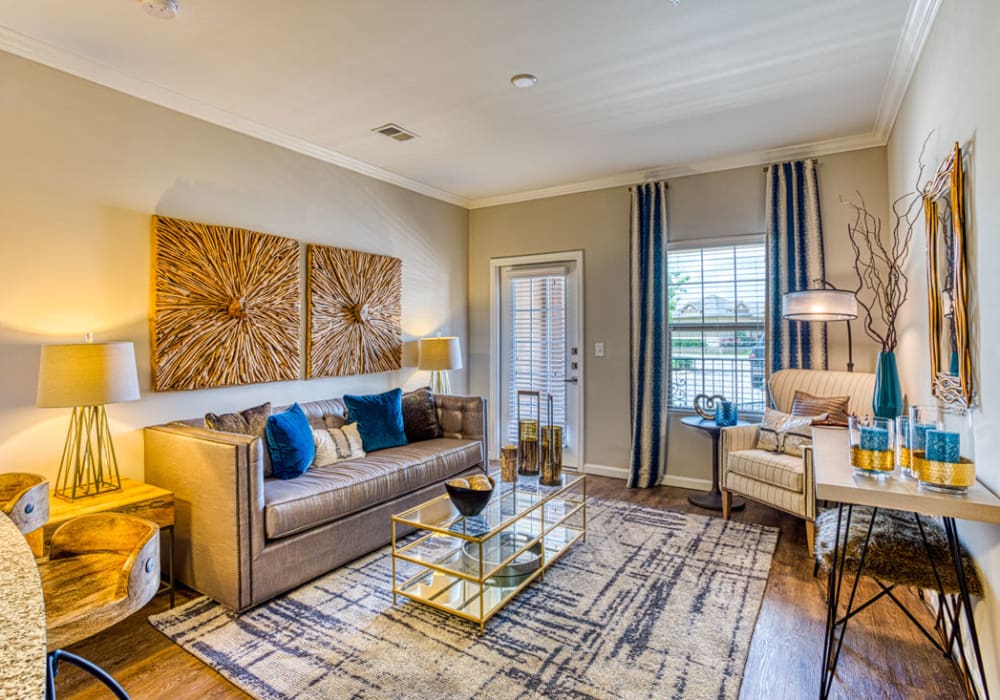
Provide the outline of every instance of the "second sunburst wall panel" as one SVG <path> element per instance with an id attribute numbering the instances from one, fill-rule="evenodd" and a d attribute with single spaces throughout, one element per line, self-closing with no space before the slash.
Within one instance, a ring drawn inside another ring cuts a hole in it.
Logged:
<path id="1" fill-rule="evenodd" d="M 344 376 L 400 370 L 402 357 L 401 317 L 402 281 L 402 260 L 394 257 L 320 245 L 309 245 L 308 249 L 307 364 L 308 377 Z"/>

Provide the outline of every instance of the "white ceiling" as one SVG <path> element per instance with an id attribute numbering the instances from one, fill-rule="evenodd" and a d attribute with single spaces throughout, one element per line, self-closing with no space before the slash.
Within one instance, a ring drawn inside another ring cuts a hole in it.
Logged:
<path id="1" fill-rule="evenodd" d="M 669 0 L 241 0 L 180 0 L 180 15 L 168 22 L 147 17 L 135 0 L 0 0 L 0 48 L 170 107 L 443 199 L 472 207 L 689 172 L 883 144 L 940 0 L 682 0 L 676 6 Z M 420 135 L 410 142 L 396 142 L 370 130 L 392 121 Z M 522 71 L 538 75 L 538 85 L 528 90 L 511 87 L 509 77 Z"/>

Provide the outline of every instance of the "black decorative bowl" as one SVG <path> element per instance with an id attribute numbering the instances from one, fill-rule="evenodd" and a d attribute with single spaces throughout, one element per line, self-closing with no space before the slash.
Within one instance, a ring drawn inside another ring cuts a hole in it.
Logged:
<path id="1" fill-rule="evenodd" d="M 478 515 L 486 506 L 493 494 L 493 488 L 489 490 L 479 490 L 452 485 L 446 481 L 445 488 L 452 502 L 460 513 L 464 516 L 469 517 Z M 495 481 L 489 476 L 485 477 L 490 481 L 492 487 L 495 487 Z"/>

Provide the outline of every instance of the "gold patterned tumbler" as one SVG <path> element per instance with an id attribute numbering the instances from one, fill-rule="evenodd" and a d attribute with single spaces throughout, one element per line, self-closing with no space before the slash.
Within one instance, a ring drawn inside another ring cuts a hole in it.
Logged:
<path id="1" fill-rule="evenodd" d="M 517 464 L 517 457 L 518 447 L 515 445 L 506 445 L 501 448 L 501 481 L 511 483 L 516 482 L 518 469 Z"/>

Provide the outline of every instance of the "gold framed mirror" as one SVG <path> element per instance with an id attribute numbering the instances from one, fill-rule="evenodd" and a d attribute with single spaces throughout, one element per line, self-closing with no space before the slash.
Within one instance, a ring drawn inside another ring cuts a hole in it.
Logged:
<path id="1" fill-rule="evenodd" d="M 973 401 L 972 368 L 969 344 L 968 297 L 965 246 L 966 236 L 964 203 L 965 199 L 962 154 L 957 142 L 951 153 L 940 165 L 933 180 L 924 188 L 923 197 L 927 238 L 927 252 L 929 331 L 932 391 L 941 402 L 971 406 Z"/>

